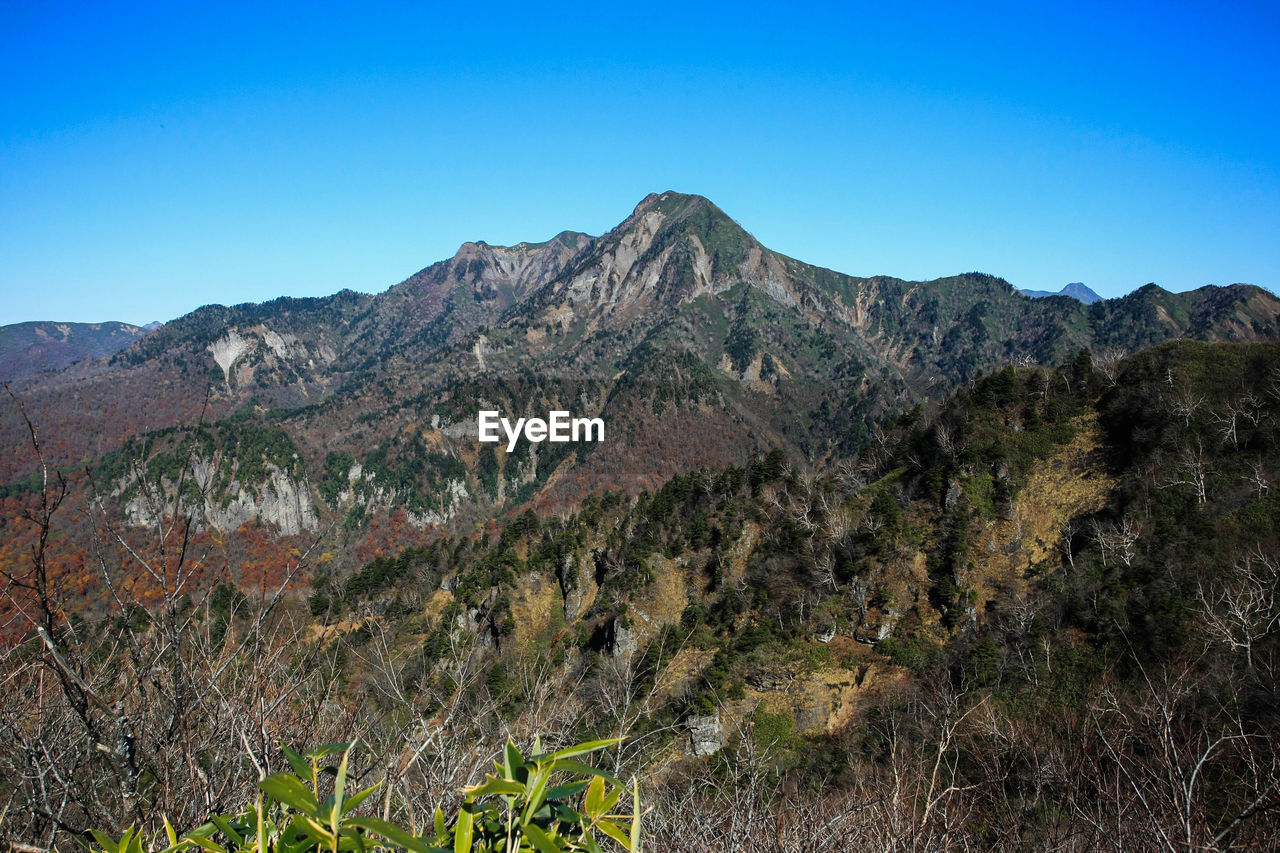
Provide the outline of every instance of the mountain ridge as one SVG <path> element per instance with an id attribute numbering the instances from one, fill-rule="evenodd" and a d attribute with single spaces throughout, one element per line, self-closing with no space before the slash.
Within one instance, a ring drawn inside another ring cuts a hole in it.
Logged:
<path id="1" fill-rule="evenodd" d="M 411 505 L 420 525 L 476 522 L 532 499 L 567 507 L 598 486 L 643 490 L 673 474 L 710 465 L 742 464 L 751 453 L 779 446 L 805 465 L 821 465 L 861 446 L 879 422 L 1006 362 L 1057 364 L 1082 347 L 1127 352 L 1176 337 L 1249 341 L 1280 336 L 1280 299 L 1246 285 L 1173 294 L 1153 286 L 1087 307 L 1076 300 L 1023 298 L 1006 280 L 976 272 L 915 283 L 887 276 L 861 278 L 814 266 L 768 249 L 707 198 L 669 191 L 646 196 L 620 224 L 599 237 L 564 230 L 547 241 L 500 246 L 474 240 L 376 296 L 345 291 L 328 296 L 202 308 L 169 323 L 121 353 L 27 381 L 18 390 L 36 421 L 59 425 L 47 447 L 53 465 L 81 464 L 119 450 L 130 436 L 221 421 L 233 414 L 283 430 L 298 449 L 303 479 L 329 479 L 334 491 L 363 501 L 357 527 L 375 514 Z M 555 407 L 607 419 L 617 440 L 608 450 L 546 446 L 491 456 L 474 444 L 474 418 L 479 400 L 514 415 L 535 416 Z M 13 411 L 0 413 L 0 444 L 10 450 L 0 468 L 0 481 L 11 482 L 32 470 L 21 451 L 25 430 Z M 323 515 L 356 511 L 312 493 Z M 351 459 L 341 471 L 335 451 Z M 301 478 L 289 490 L 307 494 Z"/>
<path id="2" fill-rule="evenodd" d="M 29 321 L 0 327 L 0 381 L 23 379 L 41 372 L 61 369 L 81 360 L 111 355 L 129 346 L 154 328 L 152 324 L 142 326 L 116 321 L 88 323 L 49 321 Z"/>

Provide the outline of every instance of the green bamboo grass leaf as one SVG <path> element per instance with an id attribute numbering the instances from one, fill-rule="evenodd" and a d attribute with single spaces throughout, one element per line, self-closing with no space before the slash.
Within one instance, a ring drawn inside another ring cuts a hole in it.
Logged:
<path id="1" fill-rule="evenodd" d="M 640 849 L 641 825 L 642 814 L 638 782 L 634 775 L 632 779 L 633 805 L 631 832 L 630 835 L 631 845 L 629 849 L 634 853 L 639 853 Z"/>
<path id="2" fill-rule="evenodd" d="M 120 853 L 119 845 L 107 835 L 99 830 L 94 829 L 90 831 L 94 838 L 105 853 Z"/>
<path id="3" fill-rule="evenodd" d="M 174 829 L 167 816 L 163 817 L 163 824 L 166 835 L 169 842 L 169 848 L 172 849 L 178 845 L 178 838 L 175 830 Z"/>
<path id="4" fill-rule="evenodd" d="M 335 777 L 332 795 L 318 803 L 318 789 L 289 772 L 276 773 L 260 781 L 256 800 L 237 814 L 213 816 L 208 823 L 180 837 L 167 820 L 163 823 L 169 846 L 159 853 L 230 853 L 376 853 L 390 848 L 419 853 L 467 853 L 475 846 L 491 853 L 502 851 L 601 853 L 606 836 L 628 851 L 639 851 L 640 813 L 638 782 L 632 777 L 633 814 L 625 815 L 612 813 L 627 789 L 611 775 L 574 758 L 619 742 L 615 739 L 579 745 L 534 759 L 523 758 L 513 742 L 506 743 L 497 775 L 465 790 L 466 798 L 451 829 L 441 808 L 434 812 L 434 838 L 420 837 L 381 818 L 355 815 L 355 810 L 384 785 L 380 782 L 349 796 L 346 790 L 354 744 L 346 744 L 339 765 L 331 770 Z M 100 847 L 85 847 L 92 853 L 144 853 L 140 831 L 130 827 L 118 841 L 100 832 L 92 832 Z M 306 754 L 313 762 L 335 752 L 338 745 L 330 745 Z M 303 756 L 289 750 L 292 765 L 303 764 Z M 564 783 L 552 785 L 557 773 L 572 774 Z M 317 768 L 303 767 L 316 782 Z M 581 794 L 581 811 L 570 803 Z M 279 814 L 279 825 L 270 817 Z"/>
<path id="5" fill-rule="evenodd" d="M 543 806 L 546 789 L 550 781 L 551 771 L 540 768 L 534 777 L 532 784 L 528 786 L 525 805 L 521 815 L 521 825 L 528 825 L 534 814 Z"/>
<path id="6" fill-rule="evenodd" d="M 579 761 L 569 758 L 564 758 L 555 760 L 552 771 L 565 771 L 586 776 L 598 776 L 613 785 L 625 787 L 622 782 L 610 774 Z"/>
<path id="7" fill-rule="evenodd" d="M 493 802 L 487 802 L 482 804 L 474 803 L 472 806 L 476 822 L 483 825 L 494 832 L 500 823 L 500 813 L 498 807 Z"/>
<path id="8" fill-rule="evenodd" d="M 321 824 L 313 818 L 303 815 L 295 815 L 292 820 L 291 825 L 296 831 L 306 834 L 323 846 L 330 848 L 334 847 L 337 839 Z"/>
<path id="9" fill-rule="evenodd" d="M 552 800 L 561 800 L 570 798 L 578 794 L 588 787 L 589 782 L 585 780 L 577 780 L 572 782 L 561 785 L 551 788 L 546 792 L 545 799 L 549 801 Z"/>
<path id="10" fill-rule="evenodd" d="M 523 828 L 523 834 L 531 841 L 540 853 L 561 853 L 565 849 L 559 845 L 545 832 L 536 825 L 529 825 Z"/>
<path id="11" fill-rule="evenodd" d="M 518 796 L 525 793 L 526 787 L 516 782 L 489 776 L 484 783 L 464 788 L 464 793 L 470 797 L 476 798 L 493 795 Z"/>
<path id="12" fill-rule="evenodd" d="M 312 765 L 304 757 L 287 746 L 282 744 L 282 750 L 297 776 L 305 779 L 310 780 L 313 775 Z"/>
<path id="13" fill-rule="evenodd" d="M 581 743 L 544 755 L 533 756 L 530 761 L 542 761 L 548 759 L 554 760 L 574 757 L 590 753 L 623 742 L 626 738 L 612 738 Z"/>
<path id="14" fill-rule="evenodd" d="M 358 829 L 344 825 L 333 848 L 337 851 L 358 851 L 362 853 L 368 853 L 371 847 L 376 849 L 377 845 L 371 845 Z"/>
<path id="15" fill-rule="evenodd" d="M 191 842 L 186 839 L 178 839 L 178 832 L 169 821 L 169 817 L 163 817 L 165 838 L 169 838 L 169 846 L 160 851 L 160 853 L 177 853 L 192 846 Z"/>
<path id="16" fill-rule="evenodd" d="M 604 797 L 599 814 L 606 815 L 611 813 L 619 801 L 625 789 L 621 787 L 614 787 L 608 795 Z"/>
<path id="17" fill-rule="evenodd" d="M 267 853 L 267 835 L 265 813 L 263 806 L 263 798 L 260 790 L 257 799 L 257 807 L 254 813 L 256 828 L 256 853 Z"/>
<path id="18" fill-rule="evenodd" d="M 610 820 L 601 819 L 594 825 L 601 831 L 613 839 L 626 850 L 632 850 L 629 836 L 617 824 Z"/>
<path id="19" fill-rule="evenodd" d="M 336 838 L 339 833 L 339 826 L 343 809 L 343 802 L 345 795 L 345 787 L 349 761 L 350 749 L 343 753 L 338 769 L 334 785 L 333 804 L 330 815 L 330 828 Z"/>
<path id="20" fill-rule="evenodd" d="M 473 833 L 473 813 L 475 804 L 469 796 L 462 806 L 454 830 L 454 853 L 471 853 Z"/>
<path id="21" fill-rule="evenodd" d="M 504 778 L 508 780 L 517 781 L 516 773 L 524 764 L 522 757 L 513 743 L 509 740 L 504 749 Z"/>
<path id="22" fill-rule="evenodd" d="M 275 773 L 259 782 L 259 788 L 280 803 L 310 816 L 315 816 L 320 810 L 320 806 L 313 792 L 296 777 L 286 773 Z"/>
<path id="23" fill-rule="evenodd" d="M 224 816 L 212 815 L 209 820 L 237 847 L 244 847 L 244 838 L 232 825 Z"/>
<path id="24" fill-rule="evenodd" d="M 579 825 L 584 824 L 584 816 L 572 809 L 567 807 L 560 803 L 555 803 L 545 807 L 547 810 L 545 814 L 540 813 L 538 816 L 540 819 L 554 815 L 555 819 L 568 826 Z"/>
<path id="25" fill-rule="evenodd" d="M 209 853 L 227 853 L 226 848 L 219 844 L 203 836 L 196 835 L 194 836 L 188 836 L 189 840 L 194 844 Z"/>
<path id="26" fill-rule="evenodd" d="M 432 847 L 423 840 L 387 821 L 374 817 L 359 816 L 350 818 L 346 821 L 347 825 L 365 829 L 385 839 L 393 844 L 415 853 L 437 853 L 442 848 Z"/>
<path id="27" fill-rule="evenodd" d="M 590 781 L 584 801 L 584 810 L 589 817 L 596 818 L 606 812 L 601 807 L 604 797 L 604 781 L 601 777 L 597 776 Z"/>
<path id="28" fill-rule="evenodd" d="M 382 783 L 378 783 L 345 799 L 343 810 L 343 814 L 348 814 L 357 807 L 380 787 Z"/>

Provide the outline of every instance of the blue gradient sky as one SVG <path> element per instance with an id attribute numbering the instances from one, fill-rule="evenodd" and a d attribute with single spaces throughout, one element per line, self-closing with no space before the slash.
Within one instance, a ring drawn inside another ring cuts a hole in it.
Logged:
<path id="1" fill-rule="evenodd" d="M 705 194 L 773 249 L 847 273 L 926 278 L 973 270 L 1001 275 L 1020 287 L 1055 290 L 1076 279 L 1111 297 L 1152 281 L 1174 290 L 1240 281 L 1280 287 L 1280 4 L 997 4 L 761 6 L 645 3 L 613 11 L 600 4 L 566 6 L 285 3 L 67 4 L 5 0 L 0 15 L 0 324 L 32 319 L 164 321 L 203 304 L 386 288 L 473 238 L 499 243 L 546 239 L 565 227 L 598 234 L 619 222 L 647 192 L 669 189 Z"/>

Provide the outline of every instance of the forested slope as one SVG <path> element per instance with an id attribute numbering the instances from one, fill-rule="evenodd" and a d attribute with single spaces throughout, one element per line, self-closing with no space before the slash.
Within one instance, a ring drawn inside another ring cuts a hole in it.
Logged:
<path id="1" fill-rule="evenodd" d="M 399 816 L 424 815 L 478 773 L 507 737 L 556 743 L 623 735 L 614 770 L 644 775 L 654 843 L 662 849 L 789 849 L 840 834 L 856 845 L 1052 849 L 1133 849 L 1260 844 L 1275 836 L 1280 765 L 1278 676 L 1280 348 L 1273 344 L 1208 344 L 1180 341 L 1107 362 L 1081 351 L 1058 368 L 1004 368 L 878 428 L 862 451 L 821 474 L 805 474 L 779 450 L 742 466 L 682 474 L 637 497 L 608 492 L 552 517 L 528 511 L 512 521 L 375 555 L 354 574 L 331 571 L 323 553 L 299 539 L 283 576 L 267 580 L 211 571 L 182 550 L 182 526 L 157 530 L 149 543 L 105 530 L 97 557 L 105 604 L 93 615 L 67 619 L 37 560 L 10 579 L 26 585 L 31 634 L 8 652 L 6 793 L 29 806 L 23 836 L 173 817 L 189 822 L 234 803 L 279 743 L 364 740 L 363 772 L 390 779 Z M 289 591 L 309 572 L 315 579 L 307 596 Z M 127 737 L 129 751 L 93 749 Z"/>

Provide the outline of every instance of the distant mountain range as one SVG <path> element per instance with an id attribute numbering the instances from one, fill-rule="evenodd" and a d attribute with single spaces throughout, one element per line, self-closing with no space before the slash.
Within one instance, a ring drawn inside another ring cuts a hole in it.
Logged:
<path id="1" fill-rule="evenodd" d="M 0 382 L 28 377 L 42 371 L 61 369 L 84 359 L 107 356 L 126 348 L 159 324 L 155 323 L 142 327 L 120 322 L 84 323 L 68 323 L 49 321 L 33 321 L 0 327 Z"/>
<path id="2" fill-rule="evenodd" d="M 1084 346 L 1118 355 L 1174 338 L 1252 340 L 1280 338 L 1280 299 L 1245 284 L 1174 294 L 1151 284 L 1116 300 L 1025 299 L 1006 280 L 975 272 L 919 283 L 885 276 L 860 279 L 772 252 L 703 197 L 668 192 L 647 196 L 619 226 L 599 237 L 566 231 L 545 242 L 498 246 L 475 241 L 377 296 L 344 291 L 328 297 L 202 308 L 135 340 L 119 353 L 24 379 L 15 389 L 44 433 L 47 459 L 58 466 L 91 464 L 126 495 L 130 460 L 175 451 L 186 437 L 200 435 L 206 464 L 225 468 L 207 496 L 209 525 L 228 530 L 255 518 L 284 533 L 315 529 L 335 518 L 357 539 L 372 521 L 402 509 L 410 527 L 466 526 L 529 504 L 562 508 L 606 487 L 638 492 L 678 472 L 741 463 L 756 451 L 779 447 L 800 465 L 823 465 L 862 446 L 882 421 L 1005 363 L 1058 364 Z M 481 406 L 514 417 L 544 415 L 552 407 L 606 420 L 608 432 L 604 445 L 522 444 L 511 454 L 476 442 L 476 417 Z M 0 484 L 33 472 L 24 424 L 11 406 L 0 411 Z"/>
<path id="3" fill-rule="evenodd" d="M 1087 305 L 1100 301 L 1103 298 L 1079 281 L 1067 284 L 1061 291 L 1056 292 L 1020 289 L 1019 292 L 1029 297 L 1040 298 L 1054 296 L 1066 296 L 1074 298 Z"/>

